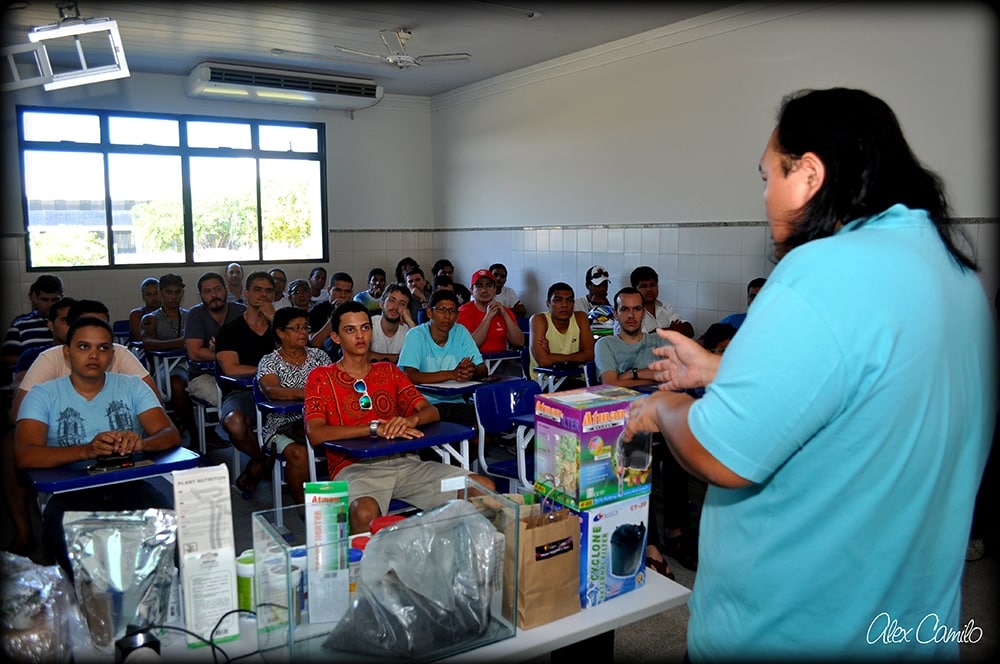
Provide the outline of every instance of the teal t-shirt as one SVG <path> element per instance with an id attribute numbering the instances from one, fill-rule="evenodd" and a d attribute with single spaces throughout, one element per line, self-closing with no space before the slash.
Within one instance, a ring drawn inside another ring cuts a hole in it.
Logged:
<path id="1" fill-rule="evenodd" d="M 464 357 L 469 357 L 475 365 L 483 364 L 483 358 L 470 332 L 456 321 L 449 333 L 448 339 L 444 346 L 439 346 L 432 338 L 430 332 L 430 323 L 420 324 L 406 333 L 397 363 L 400 368 L 413 367 L 422 372 L 434 372 L 454 369 Z M 426 394 L 427 399 L 432 403 L 464 403 L 462 396 L 448 397 Z"/>
<path id="2" fill-rule="evenodd" d="M 975 273 L 961 269 L 946 251 L 926 213 L 896 205 L 860 226 L 854 221 L 833 236 L 798 247 L 784 257 L 754 301 L 753 310 L 725 352 L 716 379 L 689 411 L 689 427 L 704 447 L 726 467 L 755 484 L 743 489 L 709 488 L 702 513 L 698 577 L 690 603 L 688 646 L 692 660 L 851 658 L 958 658 L 957 641 L 935 642 L 936 629 L 960 631 L 960 585 L 975 496 L 990 445 L 996 407 L 995 332 L 988 301 Z M 908 642 L 890 643 L 882 635 L 890 621 L 908 631 Z"/>

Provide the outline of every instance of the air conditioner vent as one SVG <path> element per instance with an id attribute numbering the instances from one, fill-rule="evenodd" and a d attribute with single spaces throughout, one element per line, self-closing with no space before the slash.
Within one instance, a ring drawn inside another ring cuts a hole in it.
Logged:
<path id="1" fill-rule="evenodd" d="M 190 72 L 187 81 L 187 92 L 190 96 L 211 98 L 221 100 L 284 104 L 346 110 L 354 110 L 369 107 L 379 102 L 383 96 L 383 87 L 373 80 L 341 76 L 238 65 L 211 63 L 201 63 Z"/>
<path id="2" fill-rule="evenodd" d="M 346 95 L 359 97 L 376 98 L 378 86 L 371 82 L 361 80 L 351 81 L 346 79 L 334 80 L 288 74 L 259 71 L 245 71 L 212 67 L 210 71 L 210 81 L 215 82 L 314 92 L 327 94 Z"/>

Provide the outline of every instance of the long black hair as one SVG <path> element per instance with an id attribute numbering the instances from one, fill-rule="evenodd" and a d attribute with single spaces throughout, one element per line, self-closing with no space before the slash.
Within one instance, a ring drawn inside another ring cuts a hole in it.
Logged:
<path id="1" fill-rule="evenodd" d="M 949 206 L 942 179 L 919 162 L 907 142 L 894 112 L 885 102 L 863 90 L 832 88 L 824 90 L 803 90 L 790 94 L 782 100 L 775 132 L 775 149 L 783 155 L 782 166 L 785 176 L 791 171 L 796 161 L 809 151 L 816 154 L 825 166 L 825 179 L 817 194 L 802 208 L 800 218 L 788 239 L 775 247 L 778 257 L 813 239 L 831 236 L 839 223 L 862 219 L 861 224 L 895 204 L 927 211 L 948 251 L 959 264 L 971 270 L 978 270 L 975 260 L 957 248 L 954 241 L 956 234 L 965 235 L 950 219 Z"/>

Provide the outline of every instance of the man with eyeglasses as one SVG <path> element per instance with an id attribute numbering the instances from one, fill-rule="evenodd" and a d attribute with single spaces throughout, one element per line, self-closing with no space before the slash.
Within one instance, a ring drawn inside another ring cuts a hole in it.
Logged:
<path id="1" fill-rule="evenodd" d="M 369 362 L 369 353 L 372 336 L 371 315 L 362 303 L 351 301 L 338 306 L 331 316 L 331 338 L 344 350 L 341 359 L 334 365 L 313 369 L 306 382 L 304 415 L 307 438 L 313 446 L 321 445 L 325 441 L 364 437 L 392 439 L 397 438 L 412 439 L 424 436 L 419 427 L 442 419 L 438 409 L 423 396 L 400 368 L 388 362 Z M 369 459 L 352 459 L 333 450 L 326 450 L 330 479 L 348 482 L 350 505 L 350 532 L 368 532 L 370 521 L 387 512 L 389 503 L 394 497 L 422 509 L 430 509 L 455 496 L 455 492 L 442 492 L 438 490 L 443 480 L 471 475 L 468 470 L 434 461 L 423 461 L 413 452 Z M 492 488 L 492 481 L 474 474 L 476 480 Z"/>
<path id="2" fill-rule="evenodd" d="M 429 300 L 430 322 L 415 327 L 406 334 L 400 354 L 398 364 L 414 384 L 433 384 L 451 380 L 466 381 L 481 379 L 487 375 L 487 369 L 480 351 L 468 330 L 464 326 L 457 324 L 458 308 L 458 298 L 454 292 L 442 289 L 435 292 Z M 476 426 L 475 408 L 466 402 L 461 395 L 449 396 L 428 395 L 428 399 L 440 410 L 442 419 Z"/>
<path id="3" fill-rule="evenodd" d="M 459 307 L 458 322 L 468 329 L 477 345 L 482 353 L 496 353 L 505 351 L 510 346 L 519 347 L 525 344 L 524 334 L 517 321 L 514 311 L 496 300 L 496 281 L 493 273 L 485 269 L 480 269 L 472 275 L 471 281 L 473 300 Z"/>

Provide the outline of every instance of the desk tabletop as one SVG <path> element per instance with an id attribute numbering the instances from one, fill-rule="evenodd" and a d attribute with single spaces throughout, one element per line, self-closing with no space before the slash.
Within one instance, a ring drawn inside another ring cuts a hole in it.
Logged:
<path id="1" fill-rule="evenodd" d="M 451 444 L 469 440 L 475 437 L 475 429 L 469 426 L 450 422 L 436 422 L 420 427 L 425 437 L 412 439 L 387 439 L 366 437 L 323 442 L 324 447 L 336 450 L 353 458 L 372 458 L 411 451 L 431 446 Z"/>
<path id="2" fill-rule="evenodd" d="M 171 348 L 169 349 L 160 349 L 156 350 L 144 349 L 146 353 L 147 353 L 154 357 L 163 358 L 186 357 L 186 350 L 183 348 Z"/>
<path id="3" fill-rule="evenodd" d="M 57 493 L 129 481 L 166 474 L 175 471 L 199 466 L 201 457 L 198 453 L 183 447 L 177 447 L 163 452 L 141 452 L 136 454 L 136 460 L 147 459 L 154 461 L 149 465 L 137 466 L 91 475 L 86 471 L 86 467 L 95 463 L 95 460 L 81 461 L 53 468 L 28 469 L 27 474 L 38 492 Z"/>
<path id="4" fill-rule="evenodd" d="M 463 396 L 474 393 L 479 388 L 492 383 L 497 382 L 511 380 L 521 380 L 516 376 L 495 375 L 485 380 L 479 381 L 462 381 L 450 380 L 439 383 L 423 384 L 418 384 L 414 385 L 423 393 L 444 397 L 451 396 Z"/>
<path id="5" fill-rule="evenodd" d="M 550 653 L 555 650 L 604 633 L 685 604 L 690 594 L 689 589 L 658 574 L 653 573 L 647 575 L 645 584 L 640 588 L 561 619 L 530 629 L 518 629 L 514 637 L 506 639 L 440 660 L 450 662 L 519 662 Z"/>

